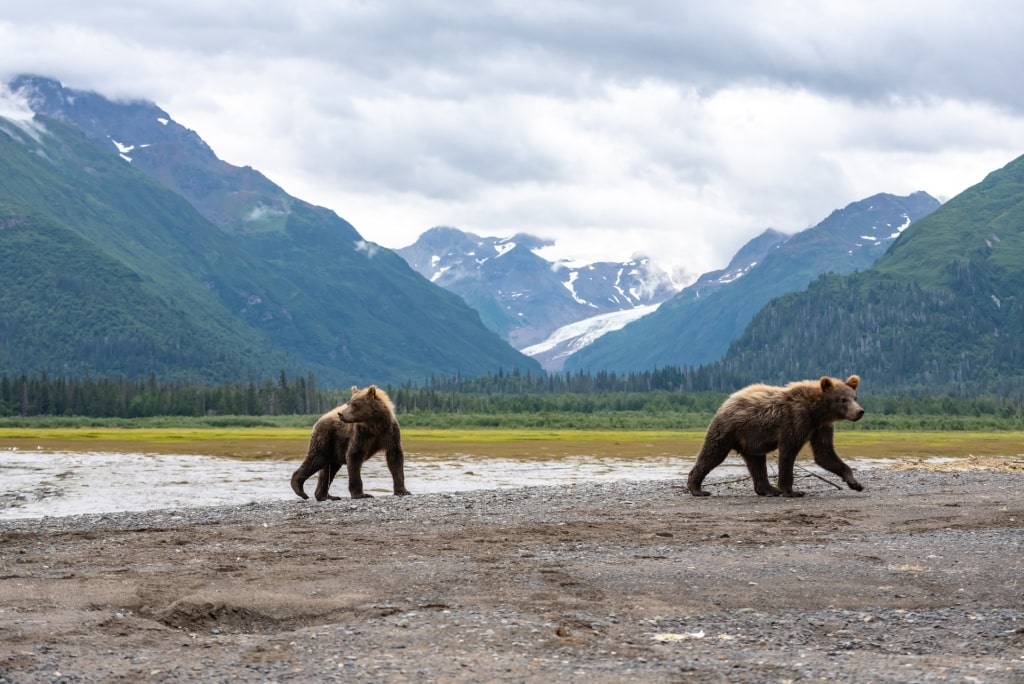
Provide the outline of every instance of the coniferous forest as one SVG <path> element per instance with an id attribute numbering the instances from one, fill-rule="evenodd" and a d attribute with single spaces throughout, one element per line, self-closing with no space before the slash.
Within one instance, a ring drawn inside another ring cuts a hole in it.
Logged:
<path id="1" fill-rule="evenodd" d="M 745 383 L 705 372 L 670 367 L 653 371 L 618 374 L 609 372 L 536 375 L 516 370 L 471 378 L 435 377 L 422 384 L 384 385 L 405 425 L 439 427 L 620 427 L 630 429 L 702 428 L 727 394 Z M 319 388 L 312 374 L 291 379 L 282 371 L 277 378 L 238 383 L 202 384 L 181 381 L 163 382 L 152 376 L 147 379 L 0 376 L 0 416 L 6 424 L 43 418 L 146 419 L 161 417 L 204 419 L 216 424 L 254 424 L 253 419 L 294 416 L 287 424 L 306 425 L 312 417 L 346 401 L 349 390 Z M 934 429 L 1024 429 L 1024 403 L 1020 398 L 956 395 L 886 395 L 861 392 L 861 399 L 873 420 L 860 427 Z"/>

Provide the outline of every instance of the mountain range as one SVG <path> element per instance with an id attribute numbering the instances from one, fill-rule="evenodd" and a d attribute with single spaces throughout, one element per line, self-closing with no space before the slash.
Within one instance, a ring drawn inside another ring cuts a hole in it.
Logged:
<path id="1" fill-rule="evenodd" d="M 861 373 L 866 391 L 894 391 L 925 394 L 993 395 L 1020 405 L 1024 400 L 1024 157 L 1019 157 L 906 228 L 871 269 L 848 274 L 820 276 L 805 290 L 774 299 L 756 314 L 746 329 L 715 367 L 720 374 L 769 381 L 814 376 L 826 372 L 838 375 Z"/>
<path id="2" fill-rule="evenodd" d="M 219 159 L 200 137 L 150 102 L 114 102 L 94 93 L 70 89 L 49 78 L 22 75 L 6 86 L 26 112 L 0 120 L 0 374 L 38 373 L 176 377 L 217 381 L 272 377 L 285 370 L 336 385 L 414 381 L 436 374 L 475 375 L 514 369 L 541 373 L 540 364 L 520 353 L 482 324 L 479 315 L 458 297 L 421 277 L 393 252 L 364 240 L 353 226 L 330 210 L 295 199 L 253 168 L 233 166 Z"/>
<path id="3" fill-rule="evenodd" d="M 598 263 L 575 267 L 545 260 L 539 252 L 550 243 L 535 236 L 519 234 L 509 238 L 483 237 L 448 227 L 436 227 L 424 232 L 413 245 L 396 250 L 422 275 L 456 293 L 479 312 L 485 324 L 528 355 L 538 360 L 545 370 L 629 371 L 668 366 L 697 366 L 716 361 L 741 334 L 756 312 L 776 296 L 803 289 L 822 273 L 845 273 L 870 267 L 911 223 L 939 207 L 939 202 L 923 191 L 903 197 L 880 193 L 837 210 L 816 225 L 791 236 L 770 228 L 743 245 L 726 268 L 705 274 L 680 291 L 667 273 L 641 257 L 625 263 Z"/>
<path id="4" fill-rule="evenodd" d="M 538 253 L 551 243 L 532 235 L 518 234 L 509 238 L 483 237 L 450 227 L 435 227 L 422 234 L 413 245 L 395 250 L 416 270 L 431 281 L 457 294 L 479 312 L 484 323 L 521 351 L 545 342 L 556 330 L 588 320 L 624 321 L 650 311 L 678 291 L 669 274 L 644 257 L 637 257 L 627 262 L 599 262 L 579 266 L 547 260 Z M 530 353 L 549 370 L 557 370 L 561 363 L 548 363 L 558 357 L 538 352 Z M 584 324 L 585 329 L 592 330 L 594 326 Z"/>
<path id="5" fill-rule="evenodd" d="M 880 193 L 838 210 L 816 226 L 791 236 L 768 230 L 743 247 L 724 270 L 708 273 L 680 292 L 649 260 L 578 267 L 547 262 L 538 254 L 545 243 L 529 236 L 483 238 L 449 228 L 434 228 L 400 254 L 364 240 L 353 226 L 333 212 L 290 196 L 256 170 L 223 163 L 201 139 L 151 102 L 117 102 L 40 77 L 19 77 L 8 86 L 20 108 L 5 105 L 0 121 L 0 375 L 94 375 L 220 381 L 311 374 L 322 384 L 402 383 L 437 376 L 472 376 L 511 370 L 541 373 L 540 359 L 551 369 L 603 371 L 682 367 L 704 387 L 730 390 L 740 383 L 859 373 L 866 391 L 987 394 L 1024 400 L 1024 156 L 942 205 L 922 191 L 903 197 Z"/>
<path id="6" fill-rule="evenodd" d="M 805 289 L 810 282 L 823 273 L 846 273 L 869 268 L 910 225 L 940 207 L 938 201 L 923 191 L 903 197 L 880 193 L 837 210 L 816 225 L 790 236 L 769 229 L 743 246 L 725 270 L 709 272 L 648 315 L 600 338 L 567 358 L 566 370 L 604 370 L 629 371 L 668 366 L 700 366 L 722 358 L 732 341 L 739 337 L 756 313 L 776 296 Z"/>

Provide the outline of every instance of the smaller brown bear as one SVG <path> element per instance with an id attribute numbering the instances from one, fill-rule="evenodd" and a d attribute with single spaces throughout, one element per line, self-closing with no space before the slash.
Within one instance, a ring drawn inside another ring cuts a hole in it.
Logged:
<path id="1" fill-rule="evenodd" d="M 350 496 L 354 499 L 373 497 L 364 492 L 361 471 L 362 464 L 376 453 L 384 451 L 393 482 L 394 495 L 408 495 L 404 480 L 404 455 L 400 439 L 400 430 L 392 402 L 385 392 L 371 384 L 364 391 L 352 386 L 352 397 L 348 402 L 324 414 L 314 425 L 310 439 L 306 458 L 290 478 L 293 492 L 304 499 L 308 497 L 304 490 L 304 483 L 313 473 L 320 472 L 315 497 L 319 502 L 327 499 L 336 500 L 341 497 L 329 495 L 328 490 L 342 463 L 347 465 Z"/>
<path id="2" fill-rule="evenodd" d="M 851 489 L 862 492 L 863 488 L 835 451 L 833 443 L 833 423 L 843 420 L 859 421 L 866 411 L 858 404 L 856 393 L 860 380 L 856 374 L 844 381 L 828 377 L 791 383 L 784 387 L 754 384 L 735 392 L 720 407 L 709 425 L 702 448 L 688 477 L 687 488 L 693 496 L 706 496 L 710 493 L 701 489 L 702 483 L 709 472 L 722 463 L 730 452 L 735 450 L 743 457 L 758 496 L 803 497 L 803 492 L 793 489 L 794 463 L 803 445 L 810 441 L 815 461 L 820 467 L 841 477 Z M 768 479 L 766 460 L 767 454 L 778 448 L 778 487 L 771 485 Z"/>

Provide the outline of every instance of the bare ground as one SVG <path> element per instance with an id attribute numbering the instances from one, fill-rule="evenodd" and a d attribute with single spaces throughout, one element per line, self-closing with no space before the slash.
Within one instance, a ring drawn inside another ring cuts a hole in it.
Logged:
<path id="1" fill-rule="evenodd" d="M 693 499 L 675 482 L 627 482 L 317 503 L 297 500 L 241 506 L 0 522 L 0 682 L 393 681 L 783 682 L 788 681 L 913 682 L 1024 682 L 1024 473 L 1011 463 L 977 461 L 964 471 L 869 469 L 858 474 L 867 491 L 838 490 L 813 476 L 798 481 L 809 496 L 801 499 L 758 499 L 748 482 L 706 483 L 713 496 Z"/>

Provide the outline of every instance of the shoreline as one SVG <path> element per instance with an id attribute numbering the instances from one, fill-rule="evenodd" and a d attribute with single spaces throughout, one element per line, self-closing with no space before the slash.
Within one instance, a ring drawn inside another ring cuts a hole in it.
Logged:
<path id="1" fill-rule="evenodd" d="M 963 681 L 1012 682 L 1024 679 L 1024 601 L 1019 578 L 1024 570 L 1024 473 L 979 469 L 948 472 L 880 469 L 860 472 L 866 492 L 841 491 L 813 478 L 799 480 L 806 498 L 756 498 L 749 482 L 708 483 L 712 497 L 690 497 L 677 481 L 637 480 L 322 502 L 293 500 L 0 522 L 0 681 L 262 681 L 309 679 L 328 681 L 709 681 L 754 682 L 812 679 L 849 682 Z"/>

